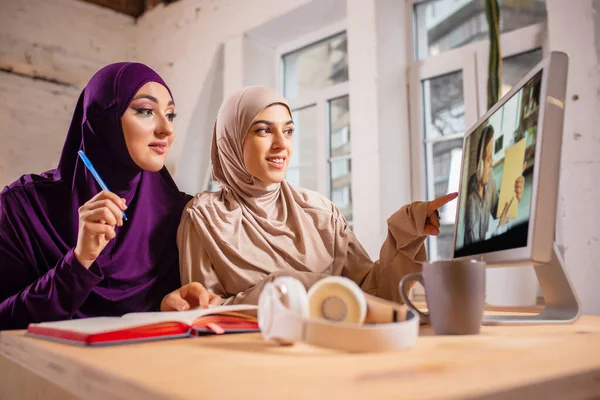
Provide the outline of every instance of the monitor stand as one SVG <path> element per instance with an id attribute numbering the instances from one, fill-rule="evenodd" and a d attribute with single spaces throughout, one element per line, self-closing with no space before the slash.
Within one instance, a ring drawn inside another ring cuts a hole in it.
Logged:
<path id="1" fill-rule="evenodd" d="M 553 243 L 553 252 L 551 261 L 546 264 L 536 264 L 534 267 L 541 289 L 545 302 L 545 306 L 542 312 L 538 314 L 532 314 L 528 311 L 521 311 L 530 313 L 529 315 L 485 315 L 483 321 L 483 325 L 524 325 L 547 324 L 567 324 L 575 322 L 580 317 L 580 311 L 579 300 L 567 275 L 563 265 L 563 261 L 556 243 Z M 516 308 L 514 312 L 522 312 Z"/>

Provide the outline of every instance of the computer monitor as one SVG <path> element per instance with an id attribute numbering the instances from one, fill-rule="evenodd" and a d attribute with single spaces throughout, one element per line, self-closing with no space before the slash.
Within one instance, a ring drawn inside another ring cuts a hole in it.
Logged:
<path id="1" fill-rule="evenodd" d="M 564 270 L 561 256 L 554 241 L 558 195 L 563 123 L 568 65 L 566 53 L 552 52 L 544 58 L 465 133 L 454 238 L 454 259 L 468 258 L 485 260 L 489 266 L 534 266 L 545 300 L 544 312 L 534 316 L 508 316 L 486 317 L 486 322 L 507 323 L 573 322 L 579 315 L 578 299 Z"/>

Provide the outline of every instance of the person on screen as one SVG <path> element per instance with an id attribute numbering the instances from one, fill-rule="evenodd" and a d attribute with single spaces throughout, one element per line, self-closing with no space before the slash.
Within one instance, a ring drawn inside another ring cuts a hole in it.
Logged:
<path id="1" fill-rule="evenodd" d="M 465 237 L 464 242 L 465 246 L 485 240 L 485 236 L 489 226 L 490 216 L 495 219 L 497 214 L 499 195 L 496 185 L 495 180 L 492 175 L 493 145 L 494 129 L 492 125 L 487 125 L 483 130 L 480 136 L 478 144 L 476 172 L 471 175 L 468 182 L 465 225 Z M 524 183 L 524 176 L 519 176 L 515 182 L 515 196 L 517 201 L 521 201 Z M 501 214 L 498 226 L 502 226 L 508 222 L 507 213 L 509 205 L 505 204 Z"/>

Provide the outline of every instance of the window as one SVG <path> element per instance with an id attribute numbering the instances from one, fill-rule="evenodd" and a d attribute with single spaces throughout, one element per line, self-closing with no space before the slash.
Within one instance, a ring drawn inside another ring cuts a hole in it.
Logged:
<path id="1" fill-rule="evenodd" d="M 316 105 L 311 105 L 306 107 L 294 110 L 292 115 L 294 122 L 293 151 L 288 167 L 286 179 L 294 184 L 312 190 L 318 190 L 318 184 L 317 180 L 318 174 L 316 155 L 314 151 L 316 141 L 317 115 L 317 109 Z"/>
<path id="2" fill-rule="evenodd" d="M 281 65 L 280 88 L 292 108 L 295 130 L 293 142 L 294 148 L 288 169 L 286 179 L 293 185 L 317 191 L 331 199 L 351 223 L 352 219 L 351 157 L 350 144 L 347 41 L 346 32 L 338 26 L 334 26 L 321 33 L 320 38 L 315 39 L 315 35 L 278 48 L 278 59 Z"/>
<path id="3" fill-rule="evenodd" d="M 504 58 L 502 65 L 502 87 L 501 94 L 502 96 L 509 92 L 517 82 L 532 68 L 543 58 L 542 49 L 535 49 L 523 53 Z"/>
<path id="4" fill-rule="evenodd" d="M 345 32 L 283 55 L 282 59 L 284 72 L 283 77 L 284 86 L 283 90 L 285 98 L 292 98 L 320 91 L 339 83 L 346 82 L 348 78 L 347 45 L 347 41 Z"/>
<path id="5" fill-rule="evenodd" d="M 462 152 L 463 141 L 462 137 L 466 129 L 462 70 L 443 75 L 421 81 L 424 115 L 424 140 L 427 181 L 427 194 L 434 198 L 444 195 L 449 189 L 458 191 L 458 178 L 451 186 L 448 179 L 451 175 L 451 168 L 454 176 L 458 177 Z M 437 238 L 435 250 L 441 255 L 451 254 L 451 248 L 447 248 L 452 243 L 454 215 L 447 207 L 443 207 L 440 214 L 441 219 L 440 234 Z"/>
<path id="6" fill-rule="evenodd" d="M 329 128 L 330 144 L 329 148 L 330 180 L 330 198 L 340 209 L 348 221 L 352 221 L 351 171 L 350 138 L 349 115 L 349 97 L 348 95 L 329 101 Z"/>
<path id="7" fill-rule="evenodd" d="M 414 60 L 410 68 L 410 102 L 418 107 L 411 107 L 411 119 L 416 127 L 413 131 L 413 165 L 414 197 L 430 199 L 458 190 L 464 133 L 487 109 L 487 64 L 489 49 L 487 20 L 483 0 L 411 0 L 409 5 L 413 14 L 413 34 L 412 53 Z M 506 94 L 543 56 L 543 39 L 546 17 L 544 0 L 513 1 L 505 0 L 500 5 L 501 50 L 503 57 L 501 95 Z M 429 255 L 431 259 L 448 258 L 452 256 L 456 203 L 452 202 L 440 210 L 441 218 L 440 235 L 428 239 Z M 495 143 L 501 149 L 503 143 Z"/>
<path id="8" fill-rule="evenodd" d="M 415 42 L 416 58 L 421 59 L 436 55 L 447 50 L 456 48 L 474 42 L 487 39 L 488 31 L 484 0 L 435 0 L 417 2 L 414 7 Z M 545 22 L 546 18 L 545 0 L 505 0 L 500 2 L 500 33 L 510 32 L 527 26 Z"/>

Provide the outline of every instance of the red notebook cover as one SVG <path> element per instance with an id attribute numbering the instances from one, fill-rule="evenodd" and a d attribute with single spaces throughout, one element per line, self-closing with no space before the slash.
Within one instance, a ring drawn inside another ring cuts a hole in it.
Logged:
<path id="1" fill-rule="evenodd" d="M 256 317 L 245 312 L 256 310 L 256 306 L 237 305 L 212 307 L 208 309 L 199 309 L 183 312 L 163 312 L 135 313 L 127 314 L 121 317 L 98 317 L 82 319 L 30 324 L 27 330 L 26 335 L 43 339 L 84 346 L 110 345 L 154 340 L 169 339 L 202 335 L 250 332 L 257 332 L 259 329 Z"/>

